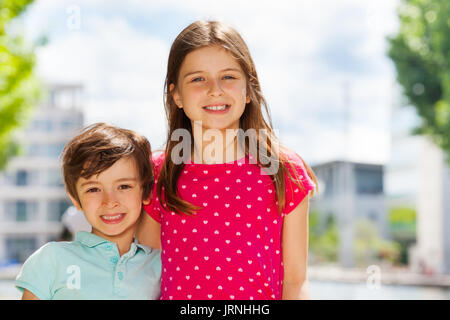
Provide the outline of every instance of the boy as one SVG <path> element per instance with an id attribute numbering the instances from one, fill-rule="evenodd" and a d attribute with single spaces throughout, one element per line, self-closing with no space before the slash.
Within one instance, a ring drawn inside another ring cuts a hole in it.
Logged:
<path id="1" fill-rule="evenodd" d="M 23 293 L 22 299 L 158 299 L 160 295 L 160 283 L 161 269 L 160 250 L 155 250 L 140 244 L 134 239 L 135 227 L 142 210 L 142 204 L 149 204 L 154 179 L 153 170 L 150 160 L 151 153 L 150 145 L 146 138 L 132 131 L 99 123 L 88 127 L 65 146 L 62 156 L 63 164 L 63 176 L 67 192 L 76 208 L 83 211 L 92 228 L 92 232 L 79 231 L 74 242 L 50 242 L 31 255 L 24 264 L 15 284 Z"/>

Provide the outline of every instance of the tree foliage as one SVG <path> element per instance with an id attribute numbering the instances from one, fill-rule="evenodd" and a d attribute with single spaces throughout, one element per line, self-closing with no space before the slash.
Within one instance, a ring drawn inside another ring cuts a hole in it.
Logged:
<path id="1" fill-rule="evenodd" d="M 23 123 L 28 112 L 37 101 L 39 94 L 39 89 L 38 82 L 33 73 L 35 62 L 34 48 L 26 44 L 22 36 L 18 34 L 11 26 L 11 22 L 22 13 L 34 0 L 0 0 L 0 170 L 4 167 L 9 157 L 16 154 L 19 149 L 12 139 L 12 132 Z"/>
<path id="2" fill-rule="evenodd" d="M 397 73 L 397 79 L 403 89 L 403 93 L 415 108 L 422 121 L 420 126 L 416 128 L 413 133 L 427 135 L 440 147 L 446 152 L 448 161 L 450 163 L 450 36 L 450 0 L 402 0 L 398 10 L 398 16 L 400 20 L 400 27 L 396 36 L 388 38 L 389 44 L 388 56 L 393 60 Z"/>

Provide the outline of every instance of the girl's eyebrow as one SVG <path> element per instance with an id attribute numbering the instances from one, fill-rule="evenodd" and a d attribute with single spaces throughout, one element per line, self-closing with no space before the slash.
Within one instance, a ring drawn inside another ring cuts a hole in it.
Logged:
<path id="1" fill-rule="evenodd" d="M 135 177 L 129 177 L 127 178 L 122 178 L 115 180 L 115 182 L 119 182 L 128 181 L 135 182 L 139 180 Z"/>
<path id="2" fill-rule="evenodd" d="M 235 68 L 226 68 L 221 70 L 218 72 L 233 71 L 242 73 L 242 70 Z M 205 72 L 200 70 L 198 71 L 194 71 L 186 73 L 183 77 L 183 79 L 193 74 Z"/>

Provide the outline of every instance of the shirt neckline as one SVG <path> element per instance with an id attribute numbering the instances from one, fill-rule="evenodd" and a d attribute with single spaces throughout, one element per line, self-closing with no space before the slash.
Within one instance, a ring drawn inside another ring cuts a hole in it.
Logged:
<path id="1" fill-rule="evenodd" d="M 250 163 L 250 160 L 253 160 L 254 158 L 250 153 L 247 157 L 247 154 L 240 158 L 230 162 L 218 163 L 209 164 L 203 163 L 195 163 L 190 160 L 192 159 L 188 159 L 186 162 L 186 165 L 197 166 L 206 166 L 210 167 L 214 166 L 218 166 L 237 165 L 235 164 L 241 165 L 246 163 Z"/>
<path id="2" fill-rule="evenodd" d="M 116 244 L 92 233 L 84 231 L 80 231 L 78 232 L 77 232 L 75 240 L 91 248 L 99 245 L 104 243 L 108 243 L 116 245 Z M 135 251 L 133 247 L 134 246 L 143 250 L 146 254 L 150 254 L 153 250 L 149 247 L 138 243 L 138 242 L 136 238 L 135 237 L 133 241 L 131 244 L 129 252 L 133 250 Z"/>

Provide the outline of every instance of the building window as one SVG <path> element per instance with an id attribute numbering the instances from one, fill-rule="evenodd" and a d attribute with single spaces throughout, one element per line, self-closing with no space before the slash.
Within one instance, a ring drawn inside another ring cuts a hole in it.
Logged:
<path id="1" fill-rule="evenodd" d="M 6 238 L 5 245 L 6 243 L 6 257 L 7 261 L 11 262 L 15 262 L 22 263 L 37 249 L 37 242 L 35 237 L 18 237 L 14 237 Z"/>
<path id="2" fill-rule="evenodd" d="M 16 174 L 16 185 L 19 186 L 25 186 L 29 184 L 29 181 L 28 172 L 24 170 L 18 170 Z"/>
<path id="3" fill-rule="evenodd" d="M 15 221 L 19 221 L 19 222 L 28 220 L 27 219 L 27 205 L 25 201 L 17 201 L 16 204 L 16 216 Z"/>
<path id="4" fill-rule="evenodd" d="M 60 222 L 63 214 L 71 204 L 69 201 L 65 200 L 55 200 L 53 201 L 49 201 L 47 205 L 47 220 L 50 221 L 55 221 Z"/>
<path id="5" fill-rule="evenodd" d="M 383 193 L 383 174 L 382 170 L 373 170 L 360 168 L 356 168 L 355 171 L 356 186 L 356 190 L 357 194 L 379 194 Z"/>
<path id="6" fill-rule="evenodd" d="M 47 171 L 46 180 L 46 184 L 47 186 L 56 187 L 63 187 L 64 185 L 62 178 L 62 174 L 61 174 L 60 170 L 49 170 Z"/>
<path id="7" fill-rule="evenodd" d="M 29 201 L 20 200 L 16 201 L 9 201 L 5 203 L 5 221 L 20 222 L 31 221 L 35 219 L 38 205 L 36 201 Z"/>

